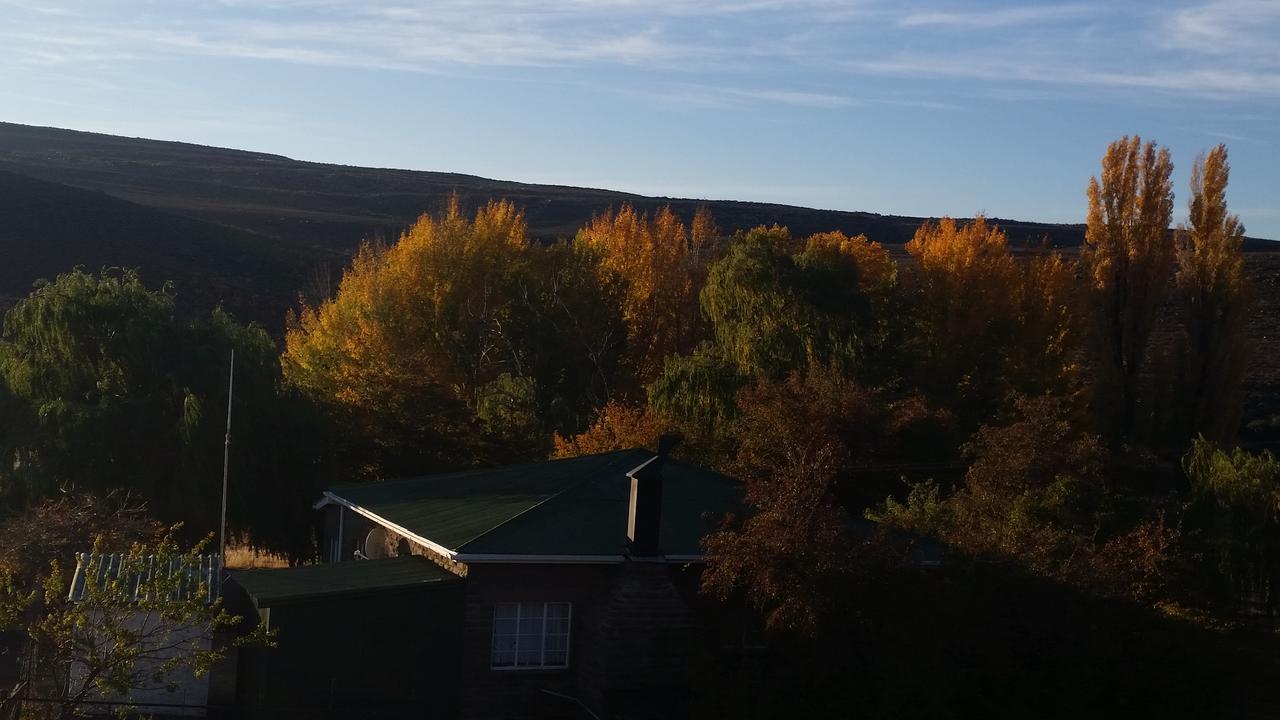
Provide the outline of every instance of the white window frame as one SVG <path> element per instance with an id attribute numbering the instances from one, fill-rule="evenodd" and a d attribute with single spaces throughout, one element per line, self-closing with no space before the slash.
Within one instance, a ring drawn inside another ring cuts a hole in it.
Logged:
<path id="1" fill-rule="evenodd" d="M 563 670 L 569 668 L 572 636 L 573 604 L 568 601 L 509 601 L 495 603 L 492 616 L 490 646 L 490 669 L 496 671 L 555 670 Z M 512 665 L 495 665 L 495 648 L 497 637 L 497 611 L 500 606 L 516 606 L 515 627 L 516 646 Z M 542 620 L 540 638 L 541 644 L 539 662 L 535 664 L 521 664 L 519 641 L 521 634 L 521 621 L 525 616 L 525 610 L 541 606 Z M 560 664 L 546 664 L 546 652 L 548 609 L 552 605 L 563 605 L 568 609 L 565 618 L 566 623 L 564 661 Z"/>

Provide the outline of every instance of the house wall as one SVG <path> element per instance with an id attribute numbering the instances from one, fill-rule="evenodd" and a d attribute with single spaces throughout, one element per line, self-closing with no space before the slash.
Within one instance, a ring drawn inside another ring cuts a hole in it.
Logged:
<path id="1" fill-rule="evenodd" d="M 461 617 L 461 652 L 456 664 L 459 674 L 458 717 L 465 719 L 541 719 L 587 717 L 577 702 L 602 718 L 625 716 L 632 719 L 678 717 L 687 709 L 692 659 L 700 657 L 713 633 L 707 631 L 707 616 L 695 614 L 699 566 L 628 560 L 618 564 L 540 564 L 458 563 L 388 530 L 385 537 L 390 555 L 407 551 L 427 558 L 465 579 Z M 504 602 L 566 602 L 572 603 L 569 668 L 561 670 L 492 669 L 491 658 L 494 606 Z M 330 505 L 326 519 L 326 538 L 336 537 L 338 512 L 343 512 L 343 550 L 347 560 L 374 523 L 350 511 Z"/>
<path id="2" fill-rule="evenodd" d="M 258 618 L 276 631 L 275 648 L 245 648 L 242 653 L 238 695 L 246 718 L 277 719 L 354 718 L 455 718 L 462 618 L 462 588 L 457 584 L 418 589 L 373 591 L 364 594 L 297 601 L 258 610 Z"/>
<path id="3" fill-rule="evenodd" d="M 472 564 L 468 569 L 464 601 L 463 628 L 462 677 L 459 717 L 464 718 L 551 718 L 574 717 L 575 705 L 572 700 L 550 695 L 548 691 L 572 698 L 580 698 L 583 689 L 580 684 L 582 669 L 596 662 L 599 646 L 591 640 L 608 592 L 614 567 L 606 565 L 508 565 Z M 503 602 L 564 602 L 572 602 L 569 659 L 568 668 L 563 670 L 491 669 L 491 652 L 494 606 Z"/>
<path id="4" fill-rule="evenodd" d="M 601 717 L 662 718 L 677 716 L 686 705 L 689 680 L 689 657 L 701 634 L 687 598 L 687 584 L 697 578 L 674 565 L 630 561 L 615 565 L 581 565 L 471 564 L 468 571 L 465 593 L 460 718 L 552 718 L 583 717 L 575 699 Z M 490 663 L 494 605 L 514 601 L 567 601 L 572 603 L 569 668 L 562 670 L 491 669 Z"/>

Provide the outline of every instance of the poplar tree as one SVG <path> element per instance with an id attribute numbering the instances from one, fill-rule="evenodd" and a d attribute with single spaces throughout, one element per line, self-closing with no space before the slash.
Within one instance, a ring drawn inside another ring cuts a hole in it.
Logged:
<path id="1" fill-rule="evenodd" d="M 1095 406 L 1103 427 L 1114 441 L 1132 439 L 1139 421 L 1140 379 L 1148 366 L 1149 341 L 1161 301 L 1166 299 L 1174 262 L 1174 245 L 1169 234 L 1173 200 L 1170 179 L 1172 164 L 1168 150 L 1148 141 L 1144 146 L 1139 136 L 1125 137 L 1112 143 L 1102 158 L 1102 176 L 1091 178 L 1087 192 L 1089 207 L 1082 262 L 1089 293 L 1086 316 L 1092 321 L 1095 354 Z"/>
<path id="2" fill-rule="evenodd" d="M 1180 226 L 1178 233 L 1176 285 L 1183 312 L 1184 333 L 1178 394 L 1183 406 L 1184 430 L 1221 442 L 1228 442 L 1235 433 L 1242 407 L 1242 381 L 1245 351 L 1244 325 L 1250 292 L 1244 269 L 1242 242 L 1244 229 L 1237 216 L 1228 213 L 1225 192 L 1229 175 L 1226 146 L 1220 145 L 1197 159 L 1192 171 L 1189 222 Z"/>

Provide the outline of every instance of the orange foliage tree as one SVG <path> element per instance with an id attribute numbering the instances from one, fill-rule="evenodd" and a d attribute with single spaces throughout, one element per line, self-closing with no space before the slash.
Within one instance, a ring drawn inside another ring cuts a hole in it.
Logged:
<path id="1" fill-rule="evenodd" d="M 630 405 L 617 401 L 612 401 L 603 406 L 593 424 L 584 432 L 568 437 L 556 434 L 552 456 L 557 458 L 574 457 L 640 447 L 654 449 L 659 436 L 670 428 L 670 424 L 645 405 Z"/>
<path id="2" fill-rule="evenodd" d="M 1001 407 L 1012 392 L 1064 391 L 1074 376 L 1072 316 L 1074 281 L 1072 266 L 1056 253 L 1041 253 L 1022 262 L 1014 258 L 1008 247 L 1005 234 L 980 216 L 965 225 L 948 218 L 923 224 L 906 247 L 915 261 L 908 278 L 914 316 L 905 343 L 914 366 L 912 379 L 935 398 L 954 408 L 972 423 Z"/>
<path id="3" fill-rule="evenodd" d="M 1174 245 L 1169 235 L 1173 201 L 1170 179 L 1172 164 L 1168 150 L 1148 141 L 1144 146 L 1139 136 L 1125 137 L 1111 143 L 1102 159 L 1102 176 L 1091 178 L 1087 192 L 1089 204 L 1085 241 L 1081 256 L 1088 292 L 1087 317 L 1093 321 L 1092 336 L 1095 353 L 1095 404 L 1103 426 L 1113 440 L 1131 439 L 1140 423 L 1142 396 L 1141 377 L 1150 366 L 1148 346 L 1160 304 L 1166 298 L 1174 261 Z"/>
<path id="4" fill-rule="evenodd" d="M 1221 145 L 1197 159 L 1192 171 L 1189 222 L 1178 229 L 1176 287 L 1183 309 L 1185 341 L 1182 345 L 1182 365 L 1178 393 L 1185 417 L 1182 438 L 1199 433 L 1220 443 L 1232 440 L 1241 414 L 1245 347 L 1244 323 L 1251 291 L 1245 274 L 1242 247 L 1244 228 L 1237 217 L 1228 213 L 1225 192 L 1229 175 L 1226 146 Z"/>
<path id="5" fill-rule="evenodd" d="M 600 268 L 610 282 L 621 283 L 624 288 L 623 315 L 627 329 L 628 359 L 639 385 L 649 382 L 660 372 L 664 359 L 671 354 L 687 352 L 695 345 L 702 328 L 697 310 L 697 299 L 718 232 L 709 211 L 703 206 L 694 217 L 692 231 L 666 206 L 651 214 L 638 211 L 628 203 L 616 211 L 610 210 L 597 216 L 576 235 L 575 242 L 593 249 L 601 255 Z"/>

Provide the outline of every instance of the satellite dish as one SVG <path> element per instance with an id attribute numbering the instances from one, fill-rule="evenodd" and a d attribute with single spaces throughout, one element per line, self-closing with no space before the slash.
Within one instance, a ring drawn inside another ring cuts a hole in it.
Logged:
<path id="1" fill-rule="evenodd" d="M 373 528 L 367 535 L 363 543 L 362 551 L 364 556 L 369 559 L 379 559 L 388 557 L 387 538 L 385 529 L 379 526 Z"/>

